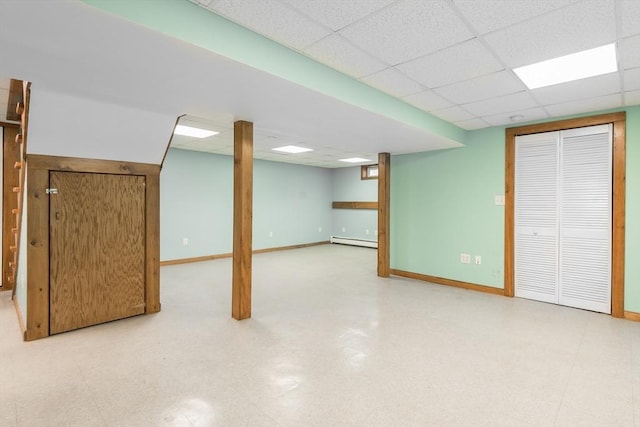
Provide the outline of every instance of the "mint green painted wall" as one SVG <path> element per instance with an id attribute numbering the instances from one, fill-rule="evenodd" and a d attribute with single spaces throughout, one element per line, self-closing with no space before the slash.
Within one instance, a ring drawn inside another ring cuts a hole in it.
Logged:
<path id="1" fill-rule="evenodd" d="M 322 168 L 265 161 L 256 161 L 254 167 L 254 183 L 253 240 L 255 249 L 267 248 L 325 241 L 329 241 L 331 221 L 331 170 Z"/>
<path id="2" fill-rule="evenodd" d="M 494 195 L 504 193 L 505 127 L 496 127 L 468 132 L 464 147 L 443 151 L 393 156 L 391 166 L 391 262 L 392 268 L 496 287 L 503 288 L 504 224 L 504 207 L 494 205 Z M 625 310 L 640 312 L 640 268 L 638 262 L 640 258 L 640 106 L 627 108 L 626 246 L 625 265 Z M 482 256 L 482 265 L 461 264 L 458 259 L 461 252 Z"/>
<path id="3" fill-rule="evenodd" d="M 161 222 L 161 261 L 227 253 L 232 252 L 233 222 L 233 157 L 227 156 L 174 149 L 170 149 L 161 174 L 160 218 Z M 329 239 L 331 220 L 331 171 L 326 169 L 256 160 L 254 166 L 253 247 L 258 249 L 324 241 Z M 183 245 L 183 238 L 189 238 L 189 245 Z"/>
<path id="4" fill-rule="evenodd" d="M 160 177 L 160 224 L 161 260 L 171 260 L 231 252 L 232 244 L 233 209 L 233 157 L 223 156 L 183 150 L 169 149 Z M 189 238 L 188 246 L 183 246 L 183 238 Z"/>
<path id="5" fill-rule="evenodd" d="M 503 287 L 503 236 L 504 206 L 494 206 L 494 195 L 504 194 L 504 130 L 498 127 L 469 133 L 465 147 L 450 150 L 393 156 L 391 162 L 391 268 L 496 287 Z M 482 256 L 482 265 L 460 264 L 460 253 Z"/>
<path id="6" fill-rule="evenodd" d="M 82 0 L 88 4 L 131 21 L 250 66 L 359 107 L 397 120 L 420 129 L 424 129 L 441 136 L 460 142 L 464 139 L 465 131 L 453 125 L 386 94 L 361 82 L 268 39 L 213 13 L 208 12 L 187 0 L 178 1 L 104 0 Z"/>
<path id="7" fill-rule="evenodd" d="M 332 236 L 345 237 L 357 239 L 377 241 L 377 210 L 365 210 L 333 209 L 332 214 Z M 377 201 L 377 180 L 361 180 L 361 166 L 351 167 L 333 169 L 332 174 L 333 201 Z"/>

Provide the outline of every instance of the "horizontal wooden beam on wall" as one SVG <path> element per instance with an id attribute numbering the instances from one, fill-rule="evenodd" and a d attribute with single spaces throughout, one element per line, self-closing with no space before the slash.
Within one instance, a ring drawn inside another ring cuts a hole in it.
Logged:
<path id="1" fill-rule="evenodd" d="M 363 209 L 378 210 L 378 202 L 374 201 L 334 201 L 332 204 L 332 208 L 337 209 Z"/>

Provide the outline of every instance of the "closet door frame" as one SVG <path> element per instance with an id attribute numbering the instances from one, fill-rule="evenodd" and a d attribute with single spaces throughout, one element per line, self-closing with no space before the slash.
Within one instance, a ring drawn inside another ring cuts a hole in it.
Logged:
<path id="1" fill-rule="evenodd" d="M 514 209 L 515 195 L 515 140 L 517 136 L 556 131 L 606 124 L 613 124 L 613 155 L 612 166 L 613 172 L 612 207 L 611 266 L 611 316 L 619 318 L 624 318 L 625 211 L 626 148 L 626 112 L 614 113 L 510 128 L 506 128 L 505 167 L 505 243 L 504 292 L 505 296 L 514 297 L 514 291 L 515 237 L 514 233 L 515 215 Z"/>

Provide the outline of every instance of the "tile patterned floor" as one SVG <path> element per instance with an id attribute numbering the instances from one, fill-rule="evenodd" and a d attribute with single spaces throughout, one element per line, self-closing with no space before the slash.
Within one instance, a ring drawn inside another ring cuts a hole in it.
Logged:
<path id="1" fill-rule="evenodd" d="M 230 318 L 230 263 L 228 259 L 162 268 L 162 312 L 83 329 L 28 343 L 22 343 L 14 310 L 7 292 L 0 294 L 0 426 L 141 426 L 627 426 L 640 427 L 640 323 L 614 319 L 605 315 L 515 298 L 507 298 L 399 278 L 381 279 L 375 276 L 375 250 L 329 245 L 255 256 L 253 318 L 239 323 Z"/>

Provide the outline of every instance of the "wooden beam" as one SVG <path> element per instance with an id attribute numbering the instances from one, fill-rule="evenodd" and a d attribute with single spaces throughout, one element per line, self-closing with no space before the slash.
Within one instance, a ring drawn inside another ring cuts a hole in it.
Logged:
<path id="1" fill-rule="evenodd" d="M 378 209 L 378 202 L 366 201 L 335 201 L 331 203 L 333 209 L 369 209 L 373 210 Z"/>
<path id="2" fill-rule="evenodd" d="M 378 276 L 383 277 L 389 277 L 390 275 L 390 187 L 390 153 L 379 153 L 378 168 L 379 168 L 378 185 L 378 272 Z"/>
<path id="3" fill-rule="evenodd" d="M 234 125 L 234 191 L 233 258 L 232 281 L 232 317 L 237 320 L 251 318 L 252 255 L 252 210 L 253 188 L 253 123 L 244 121 L 236 121 Z"/>
<path id="4" fill-rule="evenodd" d="M 17 112 L 17 108 L 19 103 L 23 101 L 23 81 L 21 80 L 11 79 L 10 84 L 8 102 L 7 107 L 6 120 L 13 121 L 21 121 L 21 114 Z"/>

